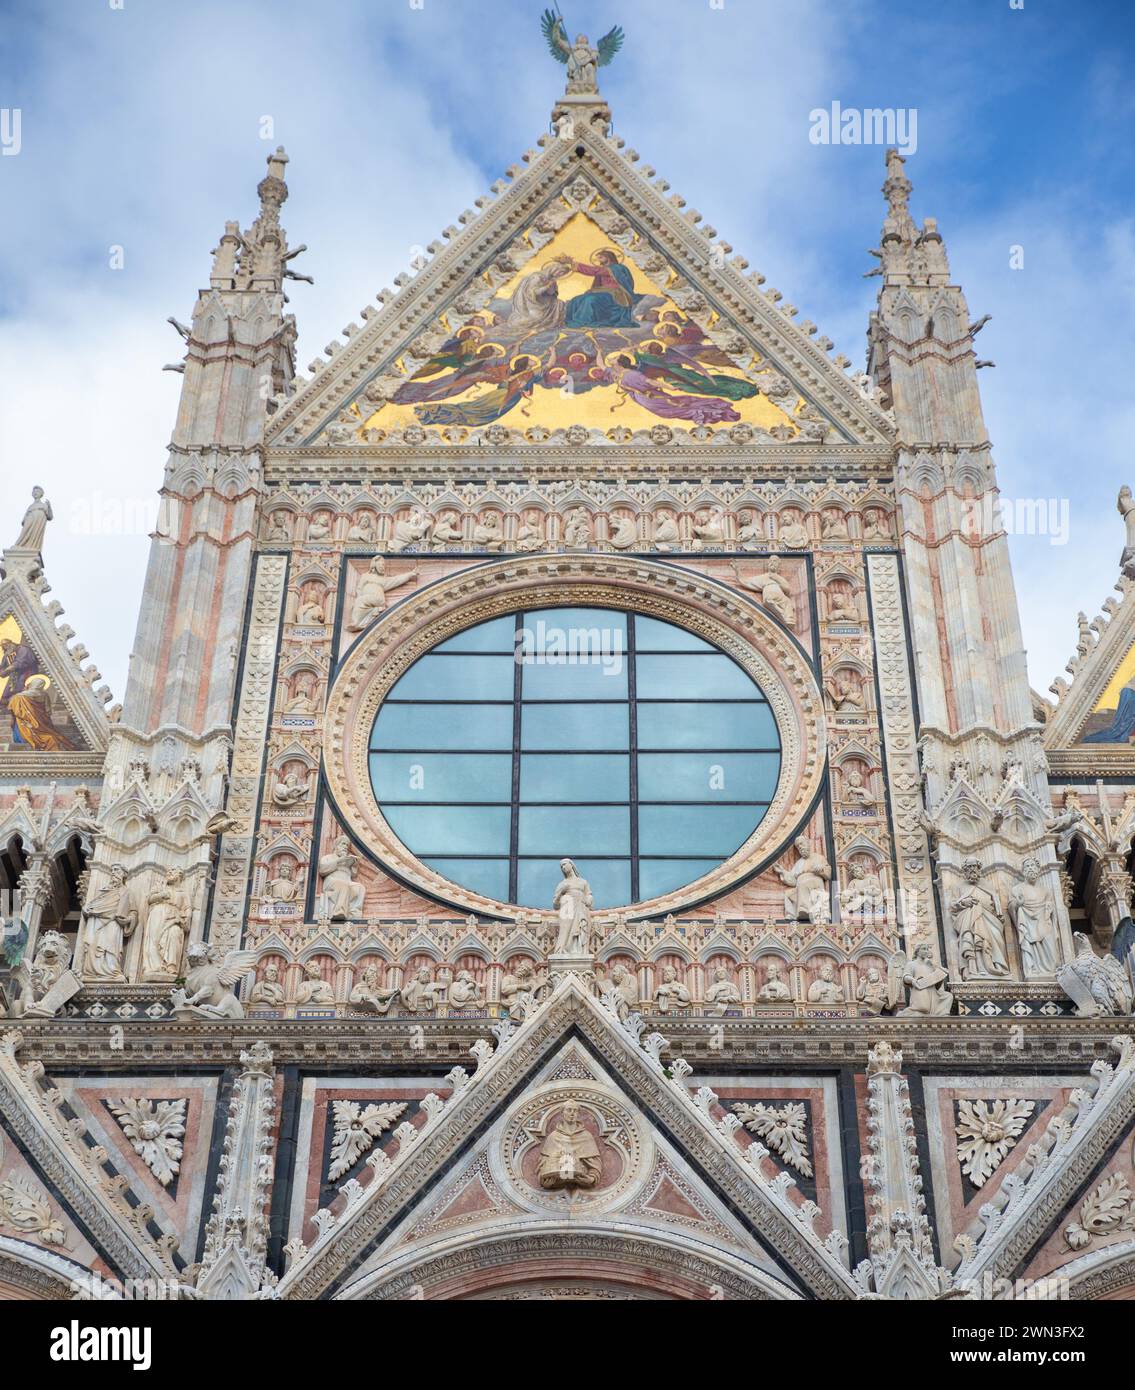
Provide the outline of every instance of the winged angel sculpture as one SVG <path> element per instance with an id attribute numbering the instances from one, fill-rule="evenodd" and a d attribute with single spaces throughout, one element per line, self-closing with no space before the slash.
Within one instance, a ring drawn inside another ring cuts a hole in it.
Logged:
<path id="1" fill-rule="evenodd" d="M 597 67 L 608 65 L 621 47 L 624 39 L 624 31 L 617 24 L 600 40 L 597 48 L 592 48 L 586 35 L 578 35 L 573 45 L 569 42 L 562 16 L 548 8 L 541 18 L 542 30 L 553 58 L 567 67 L 567 95 L 590 94 L 598 92 Z"/>

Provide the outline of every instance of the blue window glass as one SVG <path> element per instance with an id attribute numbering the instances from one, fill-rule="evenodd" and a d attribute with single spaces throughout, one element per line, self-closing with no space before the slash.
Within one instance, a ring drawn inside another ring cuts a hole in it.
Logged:
<path id="1" fill-rule="evenodd" d="M 707 873 L 744 844 L 767 810 L 780 776 L 780 739 L 765 696 L 740 665 L 700 637 L 660 620 L 608 609 L 554 608 L 507 615 L 466 629 L 418 660 L 393 687 L 372 728 L 370 768 L 373 792 L 392 829 L 409 850 L 446 879 L 498 902 L 548 909 L 560 877 L 559 860 L 570 856 L 590 884 L 596 908 L 625 906 L 677 890 Z"/>

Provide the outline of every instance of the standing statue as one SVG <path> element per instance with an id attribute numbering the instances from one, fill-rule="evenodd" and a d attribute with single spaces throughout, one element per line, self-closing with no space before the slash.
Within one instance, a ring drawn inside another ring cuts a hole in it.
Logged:
<path id="1" fill-rule="evenodd" d="M 53 519 L 53 513 L 50 502 L 46 498 L 42 487 L 34 486 L 32 494 L 33 499 L 24 515 L 20 532 L 12 548 L 41 554 L 47 523 Z"/>
<path id="2" fill-rule="evenodd" d="M 124 974 L 125 945 L 137 927 L 138 915 L 133 906 L 125 867 L 117 864 L 110 868 L 111 881 L 106 887 L 90 896 L 83 910 L 87 931 L 84 973 L 101 979 L 122 979 Z"/>
<path id="3" fill-rule="evenodd" d="M 190 926 L 191 905 L 189 895 L 184 886 L 184 871 L 172 866 L 165 871 L 164 880 L 151 887 L 146 900 L 147 911 L 142 941 L 142 978 L 147 981 L 176 979 L 180 968 L 184 942 Z"/>
<path id="4" fill-rule="evenodd" d="M 203 942 L 195 942 L 188 947 L 186 956 L 189 967 L 184 986 L 173 989 L 170 996 L 175 1017 L 181 1019 L 243 1019 L 244 1010 L 233 988 L 247 972 L 256 966 L 255 952 L 236 950 L 228 952 L 221 964 L 214 963 L 211 948 Z"/>
<path id="5" fill-rule="evenodd" d="M 621 27 L 617 25 L 599 40 L 598 48 L 592 48 L 586 35 L 578 35 L 573 46 L 569 43 L 562 17 L 550 9 L 544 12 L 541 21 L 542 30 L 552 56 L 567 68 L 567 94 L 572 95 L 597 93 L 597 68 L 609 64 L 622 45 L 625 36 Z"/>
<path id="6" fill-rule="evenodd" d="M 1001 977 L 1009 974 L 1004 925 L 1000 905 L 994 894 L 981 884 L 981 861 L 969 859 L 962 864 L 962 871 L 967 887 L 951 904 L 950 911 L 955 920 L 963 977 L 967 979 L 982 977 Z"/>
<path id="7" fill-rule="evenodd" d="M 563 1106 L 558 1124 L 546 1137 L 541 1147 L 537 1175 L 540 1187 L 546 1190 L 597 1187 L 602 1173 L 602 1160 L 598 1144 L 593 1134 L 580 1120 L 578 1102 L 569 1099 Z"/>
<path id="8" fill-rule="evenodd" d="M 1038 881 L 1041 874 L 1041 867 L 1036 857 L 1028 856 L 1020 867 L 1023 881 L 1014 885 L 1009 894 L 1009 914 L 1017 933 L 1025 976 L 1054 976 L 1058 963 L 1058 950 L 1055 911 L 1050 895 Z"/>
<path id="9" fill-rule="evenodd" d="M 831 879 L 831 867 L 822 855 L 813 852 L 806 836 L 800 835 L 793 844 L 799 858 L 790 869 L 778 867 L 776 872 L 788 890 L 785 896 L 785 911 L 790 919 L 814 923 L 826 921 L 828 917 L 828 885 Z"/>
<path id="10" fill-rule="evenodd" d="M 554 893 L 552 905 L 559 912 L 559 926 L 554 954 L 585 957 L 590 954 L 592 893 L 588 882 L 580 876 L 572 860 L 565 857 L 559 865 L 564 876 Z"/>
<path id="11" fill-rule="evenodd" d="M 1126 530 L 1125 542 L 1121 557 L 1121 569 L 1123 574 L 1129 578 L 1135 579 L 1135 501 L 1130 486 L 1125 485 L 1120 488 L 1117 500 L 1117 508 L 1124 521 Z"/>
<path id="12" fill-rule="evenodd" d="M 338 920 L 358 920 L 364 915 L 365 886 L 355 881 L 358 857 L 351 852 L 349 838 L 343 836 L 336 840 L 332 853 L 320 857 L 318 868 L 323 882 L 316 908 L 317 916 Z"/>

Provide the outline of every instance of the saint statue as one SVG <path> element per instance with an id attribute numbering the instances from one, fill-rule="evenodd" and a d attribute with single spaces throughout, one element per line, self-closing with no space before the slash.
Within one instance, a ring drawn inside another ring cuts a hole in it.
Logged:
<path id="1" fill-rule="evenodd" d="M 546 1137 L 541 1147 L 537 1175 L 541 1189 L 550 1190 L 597 1187 L 602 1173 L 602 1159 L 596 1138 L 579 1118 L 580 1109 L 577 1102 L 569 1100 L 563 1106 L 558 1124 Z"/>
<path id="2" fill-rule="evenodd" d="M 249 999 L 251 1004 L 263 1007 L 280 1007 L 284 1002 L 284 989 L 279 979 L 279 966 L 274 962 L 269 962 L 265 967 L 263 975 L 253 986 Z"/>
<path id="3" fill-rule="evenodd" d="M 578 35 L 573 45 L 569 42 L 562 17 L 549 8 L 541 17 L 541 27 L 552 56 L 567 68 L 567 94 L 573 95 L 597 93 L 597 68 L 609 64 L 622 45 L 625 36 L 621 26 L 615 25 L 599 41 L 597 49 L 591 46 L 586 35 Z"/>
<path id="4" fill-rule="evenodd" d="M 334 920 L 353 920 L 364 916 L 365 886 L 355 881 L 358 859 L 350 850 L 350 840 L 344 835 L 336 841 L 332 852 L 320 858 L 318 867 L 322 880 L 322 888 L 317 905 L 317 915 Z"/>
<path id="5" fill-rule="evenodd" d="M 349 631 L 361 631 L 386 610 L 388 592 L 418 578 L 415 570 L 392 578 L 386 575 L 384 557 L 375 555 L 367 573 L 360 579 L 350 614 Z"/>
<path id="6" fill-rule="evenodd" d="M 50 502 L 46 498 L 42 487 L 36 485 L 33 489 L 33 499 L 23 518 L 21 531 L 11 549 L 41 553 L 47 524 L 54 518 Z"/>
<path id="7" fill-rule="evenodd" d="M 766 979 L 757 994 L 757 1003 L 780 1003 L 789 1001 L 791 997 L 791 992 L 788 986 L 781 977 L 781 967 L 779 962 L 774 959 L 768 963 Z"/>
<path id="8" fill-rule="evenodd" d="M 146 900 L 147 910 L 142 946 L 142 979 L 147 980 L 173 980 L 178 976 L 185 939 L 189 929 L 191 908 L 189 895 L 184 886 L 184 871 L 172 866 L 165 871 L 164 880 L 151 887 Z"/>
<path id="9" fill-rule="evenodd" d="M 796 622 L 795 606 L 789 592 L 787 582 L 780 572 L 780 561 L 775 555 L 768 559 L 766 572 L 750 577 L 743 577 L 735 561 L 733 568 L 737 585 L 756 594 L 760 604 L 771 612 L 787 627 L 792 628 Z"/>
<path id="10" fill-rule="evenodd" d="M 564 876 L 554 893 L 552 906 L 559 912 L 559 923 L 555 954 L 587 957 L 590 953 L 592 893 L 588 882 L 580 876 L 571 858 L 564 858 L 559 865 Z"/>
<path id="11" fill-rule="evenodd" d="M 1009 914 L 1017 933 L 1025 976 L 1054 976 L 1058 963 L 1057 933 L 1054 906 L 1048 891 L 1038 882 L 1041 872 L 1040 864 L 1034 856 L 1025 859 L 1021 867 L 1023 881 L 1014 885 L 1009 894 Z"/>
<path id="12" fill-rule="evenodd" d="M 110 870 L 111 881 L 108 885 L 90 896 L 83 911 L 87 927 L 87 947 L 84 965 L 86 974 L 101 979 L 123 979 L 125 944 L 137 926 L 138 915 L 132 904 L 126 869 L 121 865 L 113 865 Z"/>
<path id="13" fill-rule="evenodd" d="M 714 1009 L 719 1016 L 724 1016 L 729 1006 L 739 1005 L 741 1001 L 740 993 L 735 984 L 730 978 L 728 970 L 720 964 L 714 971 L 714 982 L 705 991 L 705 1003 Z"/>
<path id="14" fill-rule="evenodd" d="M 921 1017 L 942 1017 L 950 1014 L 954 1003 L 953 995 L 946 989 L 947 971 L 934 963 L 929 942 L 923 941 L 916 946 L 913 958 L 909 962 L 901 952 L 892 958 L 888 987 L 889 1000 L 896 1016 Z M 903 1008 L 896 1007 L 902 1000 L 905 985 L 910 989 L 909 1001 Z"/>
<path id="15" fill-rule="evenodd" d="M 828 920 L 828 885 L 831 879 L 831 867 L 823 856 L 813 852 L 806 836 L 799 836 L 794 844 L 799 859 L 790 869 L 777 868 L 778 875 L 788 890 L 785 897 L 785 912 L 792 920 L 816 923 Z"/>
<path id="16" fill-rule="evenodd" d="M 968 979 L 978 977 L 1001 977 L 1009 974 L 1005 933 L 1000 905 L 994 894 L 981 884 L 981 862 L 970 858 L 961 865 L 966 887 L 951 905 L 950 910 L 955 919 L 963 976 Z"/>

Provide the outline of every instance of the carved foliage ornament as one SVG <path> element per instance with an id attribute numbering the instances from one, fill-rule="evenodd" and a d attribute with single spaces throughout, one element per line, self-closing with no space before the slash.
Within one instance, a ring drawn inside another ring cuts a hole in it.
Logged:
<path id="1" fill-rule="evenodd" d="M 956 1130 L 958 1141 L 957 1154 L 963 1172 L 977 1189 L 983 1186 L 1014 1146 L 1036 1108 L 1035 1101 L 1010 1098 L 991 1101 L 959 1100 Z"/>
<path id="2" fill-rule="evenodd" d="M 1131 1191 L 1126 1178 L 1122 1173 L 1115 1173 L 1104 1179 L 1081 1205 L 1079 1219 L 1065 1228 L 1064 1237 L 1069 1247 L 1075 1250 L 1083 1249 L 1095 1238 L 1135 1229 L 1135 1196 Z"/>
<path id="3" fill-rule="evenodd" d="M 808 1149 L 805 1106 L 801 1103 L 793 1102 L 779 1107 L 768 1106 L 763 1103 L 737 1102 L 732 1108 L 750 1131 L 760 1137 L 773 1153 L 807 1177 L 814 1175 Z"/>
<path id="4" fill-rule="evenodd" d="M 178 1172 L 183 1151 L 182 1141 L 185 1131 L 187 1099 L 164 1100 L 130 1099 L 107 1100 L 108 1108 L 115 1117 L 132 1146 L 163 1186 L 168 1186 Z"/>
<path id="5" fill-rule="evenodd" d="M 54 1216 L 44 1192 L 27 1179 L 12 1173 L 0 1186 L 0 1227 L 8 1227 L 21 1233 L 38 1239 L 46 1245 L 66 1245 L 66 1237 L 62 1226 Z"/>
<path id="6" fill-rule="evenodd" d="M 407 1110 L 407 1103 L 388 1102 L 363 1105 L 357 1101 L 333 1101 L 333 1133 L 328 1180 L 334 1181 L 348 1171 L 363 1154 L 370 1150 L 376 1138 Z"/>

